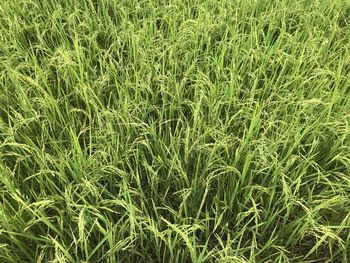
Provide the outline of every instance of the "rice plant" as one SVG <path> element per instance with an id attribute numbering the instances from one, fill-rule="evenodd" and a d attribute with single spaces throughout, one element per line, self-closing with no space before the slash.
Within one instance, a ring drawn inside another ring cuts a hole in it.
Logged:
<path id="1" fill-rule="evenodd" d="M 191 0 L 16 0 L 1 0 L 0 9 L 0 262 L 235 262 L 240 263 L 283 262 L 350 262 L 350 2 L 345 0 Z"/>

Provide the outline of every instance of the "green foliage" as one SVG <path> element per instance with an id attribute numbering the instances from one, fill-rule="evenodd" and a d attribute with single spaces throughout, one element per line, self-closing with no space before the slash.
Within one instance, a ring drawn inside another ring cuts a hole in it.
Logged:
<path id="1" fill-rule="evenodd" d="M 0 262 L 7 262 L 262 262 L 350 262 L 350 12 L 349 1 L 229 0 L 218 1 L 100 0 L 51 0 L 1 0 L 0 9 Z"/>

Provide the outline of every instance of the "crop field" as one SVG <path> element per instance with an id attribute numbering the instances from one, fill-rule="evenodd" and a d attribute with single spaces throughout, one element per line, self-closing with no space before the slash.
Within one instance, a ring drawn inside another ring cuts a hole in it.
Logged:
<path id="1" fill-rule="evenodd" d="M 20 0 L 1 0 L 0 5 L 0 262 L 8 263 L 75 262 L 79 263 L 116 262 L 212 262 L 239 263 L 350 262 L 350 0 Z"/>

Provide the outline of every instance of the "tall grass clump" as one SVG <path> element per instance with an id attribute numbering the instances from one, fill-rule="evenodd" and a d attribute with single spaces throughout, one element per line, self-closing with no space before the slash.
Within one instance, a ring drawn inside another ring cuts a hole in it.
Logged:
<path id="1" fill-rule="evenodd" d="M 49 0 L 1 0 L 0 5 L 0 262 L 235 262 L 239 263 L 268 262 L 350 262 L 350 2 L 343 0 L 263 0 L 259 1 L 249 0 L 162 0 Z"/>

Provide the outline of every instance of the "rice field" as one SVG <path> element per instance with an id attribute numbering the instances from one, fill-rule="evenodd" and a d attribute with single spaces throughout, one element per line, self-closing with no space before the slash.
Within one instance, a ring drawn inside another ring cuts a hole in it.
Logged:
<path id="1" fill-rule="evenodd" d="M 254 263 L 273 262 L 350 262 L 350 1 L 342 0 L 118 0 L 1 0 L 0 5 L 0 262 L 8 263 L 35 262 L 196 262 Z"/>

